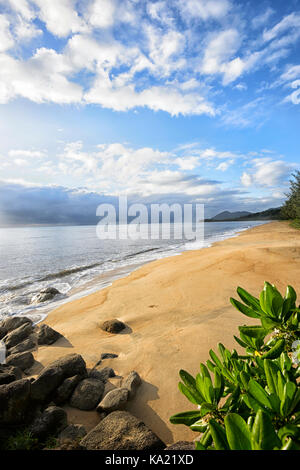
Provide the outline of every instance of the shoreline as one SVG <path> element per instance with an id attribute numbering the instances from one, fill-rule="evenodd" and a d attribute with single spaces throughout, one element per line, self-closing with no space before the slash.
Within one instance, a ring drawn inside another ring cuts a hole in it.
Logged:
<path id="1" fill-rule="evenodd" d="M 269 222 L 244 231 L 237 236 L 215 243 L 209 248 L 184 252 L 179 256 L 173 256 L 150 262 L 126 276 L 115 281 L 109 287 L 79 299 L 66 303 L 49 313 L 45 323 L 62 333 L 64 337 L 52 346 L 40 347 L 34 358 L 44 366 L 69 352 L 76 352 L 82 355 L 88 366 L 93 366 L 99 359 L 102 352 L 118 353 L 118 358 L 105 360 L 104 366 L 112 367 L 120 378 L 135 369 L 144 381 L 134 402 L 128 404 L 126 409 L 142 420 L 167 444 L 177 440 L 192 440 L 197 435 L 182 425 L 176 426 L 169 423 L 169 418 L 172 414 L 194 408 L 178 390 L 179 370 L 183 368 L 193 374 L 197 373 L 200 362 L 206 362 L 210 348 L 215 349 L 219 341 L 229 348 L 238 348 L 233 339 L 237 327 L 245 322 L 245 317 L 234 310 L 229 301 L 229 296 L 235 296 L 236 286 L 241 285 L 254 294 L 258 294 L 265 280 L 272 282 L 282 291 L 289 283 L 298 290 L 298 275 L 300 268 L 300 233 L 283 222 Z M 90 428 L 98 424 L 97 412 L 82 412 L 68 407 L 67 411 L 71 422 L 79 422 Z M 112 335 L 102 331 L 99 327 L 99 323 L 115 317 L 127 324 L 129 328 L 124 334 Z M 247 318 L 247 324 L 256 324 L 255 319 Z M 118 377 L 111 382 L 118 385 Z"/>
<path id="2" fill-rule="evenodd" d="M 128 276 L 133 272 L 154 261 L 175 256 L 181 255 L 187 251 L 196 251 L 213 246 L 217 242 L 236 237 L 245 231 L 254 227 L 252 226 L 244 227 L 232 228 L 208 237 L 204 241 L 204 246 L 199 248 L 196 241 L 187 241 L 181 244 L 172 246 L 164 250 L 159 249 L 147 250 L 154 252 L 153 256 L 148 259 L 141 260 L 137 258 L 139 254 L 144 254 L 144 252 L 131 255 L 133 262 L 125 264 L 125 260 L 120 259 L 117 267 L 108 269 L 98 274 L 94 273 L 93 277 L 83 282 L 80 282 L 72 286 L 67 292 L 60 295 L 45 303 L 26 305 L 22 311 L 15 313 L 15 315 L 27 316 L 33 320 L 36 325 L 46 320 L 47 316 L 53 311 L 65 304 L 97 292 L 111 286 L 114 281 Z M 60 280 L 55 280 L 52 286 L 61 290 L 58 284 Z M 272 222 L 270 221 L 257 221 L 258 226 Z M 217 224 L 223 223 L 218 221 Z M 224 221 L 225 225 L 228 222 Z"/>

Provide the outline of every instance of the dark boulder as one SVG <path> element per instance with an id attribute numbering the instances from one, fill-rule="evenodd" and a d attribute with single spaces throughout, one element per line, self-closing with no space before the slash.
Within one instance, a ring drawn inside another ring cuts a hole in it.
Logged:
<path id="1" fill-rule="evenodd" d="M 6 364 L 1 364 L 0 367 L 0 385 L 8 384 L 17 380 L 20 380 L 22 377 L 22 370 L 17 367 L 10 366 Z"/>
<path id="2" fill-rule="evenodd" d="M 122 322 L 116 319 L 112 319 L 112 320 L 105 321 L 101 326 L 101 329 L 107 332 L 115 334 L 120 332 L 126 328 L 126 325 Z"/>
<path id="3" fill-rule="evenodd" d="M 109 359 L 113 358 L 117 358 L 118 356 L 117 354 L 111 353 L 102 353 L 100 357 L 101 360 Z"/>
<path id="4" fill-rule="evenodd" d="M 89 375 L 90 378 L 94 378 L 99 380 L 105 383 L 109 378 L 114 377 L 115 377 L 115 373 L 113 369 L 109 367 L 104 367 L 106 368 L 99 369 L 95 369 L 95 368 L 90 370 Z"/>
<path id="5" fill-rule="evenodd" d="M 28 351 L 32 351 L 37 349 L 37 342 L 36 338 L 34 334 L 33 334 L 20 343 L 13 347 L 8 350 L 8 355 L 15 354 Z"/>
<path id="6" fill-rule="evenodd" d="M 49 406 L 37 417 L 29 427 L 29 431 L 33 437 L 37 438 L 42 441 L 46 439 L 50 436 L 57 436 L 67 425 L 67 413 L 61 408 L 54 406 Z"/>
<path id="7" fill-rule="evenodd" d="M 10 332 L 16 329 L 25 324 L 33 324 L 32 320 L 26 317 L 14 316 L 12 316 L 5 319 L 0 322 L 0 329 L 5 332 L 5 335 Z"/>
<path id="8" fill-rule="evenodd" d="M 140 420 L 128 412 L 124 411 L 115 411 L 106 416 L 98 425 L 85 436 L 81 442 L 82 446 L 89 450 L 131 450 L 129 451 L 137 450 L 148 451 L 157 450 L 161 450 L 165 448 L 165 444 Z"/>
<path id="9" fill-rule="evenodd" d="M 75 388 L 82 379 L 83 378 L 79 375 L 75 375 L 75 376 L 67 378 L 63 382 L 56 390 L 52 399 L 55 404 L 60 405 L 67 402 L 72 394 Z"/>
<path id="10" fill-rule="evenodd" d="M 43 289 L 33 298 L 32 302 L 35 303 L 40 303 L 52 300 L 55 296 L 61 294 L 57 289 L 52 287 L 48 287 L 48 288 Z"/>
<path id="11" fill-rule="evenodd" d="M 90 410 L 95 409 L 101 399 L 103 395 L 104 389 L 104 383 L 99 380 L 91 378 L 86 378 L 79 383 L 76 387 L 71 397 L 70 401 L 70 405 L 81 410 Z"/>
<path id="12" fill-rule="evenodd" d="M 60 333 L 53 329 L 49 326 L 45 324 L 39 326 L 36 331 L 37 335 L 37 341 L 39 345 L 50 345 L 54 343 L 60 338 L 63 336 Z"/>
<path id="13" fill-rule="evenodd" d="M 58 440 L 60 443 L 67 442 L 72 442 L 76 441 L 78 442 L 87 434 L 86 430 L 84 426 L 79 424 L 69 424 L 58 436 Z"/>
<path id="14" fill-rule="evenodd" d="M 26 379 L 21 379 L 8 384 L 0 386 L 0 424 L 24 424 L 28 418 L 30 411 L 30 380 Z"/>
<path id="15" fill-rule="evenodd" d="M 44 402 L 52 395 L 55 389 L 59 387 L 66 378 L 76 375 L 80 375 L 82 379 L 87 376 L 86 364 L 82 357 L 77 354 L 68 354 L 50 364 L 50 365 L 44 368 L 33 383 L 31 388 L 32 398 L 37 401 Z"/>
<path id="16" fill-rule="evenodd" d="M 24 341 L 26 339 L 33 333 L 33 324 L 28 322 L 23 324 L 15 329 L 9 332 L 8 333 L 3 339 L 3 341 L 8 349 L 9 349 Z"/>
<path id="17" fill-rule="evenodd" d="M 34 363 L 34 358 L 31 352 L 25 351 L 27 352 L 23 352 L 10 355 L 7 359 L 6 363 L 9 365 L 20 368 L 23 371 L 30 368 Z"/>

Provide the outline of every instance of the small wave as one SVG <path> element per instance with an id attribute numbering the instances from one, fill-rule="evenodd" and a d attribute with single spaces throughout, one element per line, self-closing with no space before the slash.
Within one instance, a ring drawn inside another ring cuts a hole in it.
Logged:
<path id="1" fill-rule="evenodd" d="M 58 278 L 60 278 L 76 273 L 95 268 L 100 266 L 104 263 L 102 262 L 97 262 L 99 263 L 94 263 L 89 265 L 79 266 L 69 268 L 59 271 L 52 273 L 50 273 L 43 277 L 38 279 L 37 282 L 42 282 Z"/>

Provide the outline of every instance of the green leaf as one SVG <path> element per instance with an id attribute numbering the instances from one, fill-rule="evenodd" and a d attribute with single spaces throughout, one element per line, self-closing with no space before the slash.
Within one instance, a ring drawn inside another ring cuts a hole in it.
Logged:
<path id="1" fill-rule="evenodd" d="M 180 376 L 185 385 L 189 390 L 197 401 L 197 404 L 201 404 L 203 400 L 203 398 L 199 392 L 196 385 L 196 380 L 189 373 L 184 370 L 180 370 L 179 373 Z"/>
<path id="2" fill-rule="evenodd" d="M 254 397 L 256 401 L 262 405 L 262 406 L 272 410 L 272 406 L 266 392 L 257 381 L 253 380 L 250 380 L 249 385 L 249 393 Z"/>
<path id="3" fill-rule="evenodd" d="M 280 449 L 283 450 L 300 450 L 300 446 L 295 443 L 292 439 L 288 439 L 287 443 Z"/>
<path id="4" fill-rule="evenodd" d="M 229 445 L 226 437 L 226 433 L 224 428 L 215 420 L 210 418 L 209 423 L 209 427 L 212 437 L 214 444 L 215 449 L 218 450 L 229 450 Z"/>
<path id="5" fill-rule="evenodd" d="M 299 439 L 300 435 L 300 431 L 299 427 L 289 423 L 287 424 L 278 430 L 278 435 L 279 439 L 283 442 L 287 437 L 290 437 L 294 439 Z"/>
<path id="6" fill-rule="evenodd" d="M 239 327 L 239 331 L 244 335 L 248 337 L 259 339 L 265 338 L 268 332 L 266 329 L 260 326 L 255 326 L 241 326 Z"/>
<path id="7" fill-rule="evenodd" d="M 277 374 L 279 370 L 275 363 L 269 359 L 265 359 L 264 362 L 264 369 L 266 376 L 267 384 L 270 391 L 270 393 L 278 394 L 277 379 Z"/>
<path id="8" fill-rule="evenodd" d="M 271 420 L 269 416 L 260 409 L 257 413 L 255 419 L 252 430 L 251 435 L 252 440 L 257 444 L 256 448 L 263 450 L 272 450 L 276 447 L 281 447 L 281 442 L 276 433 Z"/>
<path id="9" fill-rule="evenodd" d="M 285 296 L 285 299 L 289 299 L 291 302 L 291 308 L 295 308 L 296 307 L 296 303 L 297 295 L 293 287 L 289 285 L 288 285 Z"/>
<path id="10" fill-rule="evenodd" d="M 272 330 L 277 327 L 279 322 L 274 319 L 275 320 L 271 320 L 270 318 L 261 316 L 261 320 L 262 326 L 269 331 Z"/>
<path id="11" fill-rule="evenodd" d="M 213 404 L 205 402 L 201 404 L 200 409 L 201 417 L 204 417 L 206 414 L 214 412 L 216 409 L 216 408 Z"/>
<path id="12" fill-rule="evenodd" d="M 251 308 L 243 304 L 237 300 L 233 298 L 230 298 L 230 301 L 233 306 L 239 311 L 245 315 L 249 317 L 256 318 L 260 318 L 260 314 Z"/>
<path id="13" fill-rule="evenodd" d="M 201 433 L 205 432 L 208 426 L 208 423 L 201 418 L 202 419 L 199 419 L 189 426 L 192 431 L 198 432 L 202 432 Z"/>
<path id="14" fill-rule="evenodd" d="M 231 450 L 251 450 L 251 435 L 247 425 L 243 418 L 237 414 L 231 413 L 226 416 L 224 420 L 226 432 L 227 439 Z"/>
<path id="15" fill-rule="evenodd" d="M 237 292 L 242 301 L 247 305 L 253 309 L 251 310 L 257 311 L 255 312 L 261 313 L 262 311 L 259 300 L 257 298 L 253 296 L 244 289 L 240 287 L 238 287 L 237 290 Z"/>
<path id="16" fill-rule="evenodd" d="M 281 415 L 285 417 L 289 414 L 292 402 L 297 389 L 296 385 L 292 382 L 288 382 L 284 385 L 283 392 L 283 396 L 281 402 L 280 411 Z"/>
<path id="17" fill-rule="evenodd" d="M 215 397 L 216 403 L 218 403 L 222 396 L 224 391 L 224 380 L 222 375 L 216 369 L 215 374 L 214 385 L 215 393 Z"/>
<path id="18" fill-rule="evenodd" d="M 195 444 L 195 450 L 206 450 L 206 446 L 205 448 L 199 441 L 196 441 Z"/>
<path id="19" fill-rule="evenodd" d="M 234 339 L 238 342 L 238 344 L 244 348 L 246 348 L 249 346 L 239 338 L 234 335 Z"/>
<path id="20" fill-rule="evenodd" d="M 283 339 L 278 339 L 278 340 L 274 346 L 262 356 L 262 359 L 275 359 L 279 357 L 284 350 L 285 348 L 285 340 Z"/>
<path id="21" fill-rule="evenodd" d="M 192 425 L 195 421 L 196 422 L 201 416 L 199 409 L 198 411 L 192 411 L 182 412 L 171 416 L 170 421 L 173 424 L 184 424 L 188 426 Z"/>
<path id="22" fill-rule="evenodd" d="M 178 387 L 182 394 L 184 394 L 188 400 L 192 403 L 197 405 L 199 404 L 198 400 L 182 382 L 179 382 L 178 385 Z"/>
<path id="23" fill-rule="evenodd" d="M 212 438 L 211 433 L 209 427 L 204 433 L 200 440 L 200 442 L 205 448 L 211 444 L 212 442 Z"/>
<path id="24" fill-rule="evenodd" d="M 209 352 L 209 354 L 213 362 L 221 369 L 223 368 L 223 364 L 222 363 L 214 351 L 211 349 Z"/>

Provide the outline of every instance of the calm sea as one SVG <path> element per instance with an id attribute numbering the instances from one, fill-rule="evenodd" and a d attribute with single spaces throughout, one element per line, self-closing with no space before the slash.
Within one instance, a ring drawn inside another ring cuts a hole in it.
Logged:
<path id="1" fill-rule="evenodd" d="M 26 315 L 31 317 L 35 322 L 45 318 L 48 312 L 60 304 L 105 287 L 115 279 L 126 275 L 143 264 L 156 259 L 180 254 L 186 250 L 199 249 L 199 243 L 182 240 L 101 240 L 97 238 L 95 226 L 54 226 L 47 227 L 0 228 L 0 318 L 10 315 Z M 239 232 L 265 222 L 217 222 L 215 223 L 205 223 L 205 237 L 204 246 L 210 246 L 213 242 L 236 236 Z M 57 288 L 61 294 L 52 301 L 38 305 L 31 304 L 35 295 L 42 289 L 49 286 Z"/>

